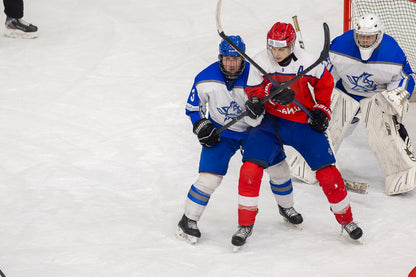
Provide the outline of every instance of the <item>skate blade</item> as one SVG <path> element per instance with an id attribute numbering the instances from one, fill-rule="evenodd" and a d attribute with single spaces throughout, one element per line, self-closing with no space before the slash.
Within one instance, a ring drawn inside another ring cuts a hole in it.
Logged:
<path id="1" fill-rule="evenodd" d="M 15 38 L 32 39 L 37 38 L 38 34 L 36 30 L 36 32 L 24 32 L 20 30 L 16 29 L 12 29 L 6 28 L 5 32 L 4 30 L 4 37 Z"/>
<path id="2" fill-rule="evenodd" d="M 294 224 L 290 223 L 290 222 L 287 218 L 283 217 L 282 217 L 285 222 L 287 223 L 295 229 L 299 230 L 303 230 L 303 225 L 301 224 Z"/>
<path id="3" fill-rule="evenodd" d="M 360 238 L 355 240 L 356 239 L 352 239 L 348 234 L 341 233 L 339 236 L 339 239 L 342 240 L 346 240 L 354 244 L 359 245 L 363 245 L 364 243 L 361 236 Z"/>
<path id="4" fill-rule="evenodd" d="M 196 244 L 198 240 L 198 238 L 194 236 L 190 236 L 190 235 L 184 233 L 181 228 L 178 227 L 176 234 L 178 238 L 185 241 L 190 244 Z"/>
<path id="5" fill-rule="evenodd" d="M 233 252 L 235 253 L 239 251 L 242 246 L 233 246 Z"/>

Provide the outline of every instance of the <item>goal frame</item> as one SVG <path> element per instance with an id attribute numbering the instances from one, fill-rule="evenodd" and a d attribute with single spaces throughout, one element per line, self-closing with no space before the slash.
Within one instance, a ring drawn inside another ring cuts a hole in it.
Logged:
<path id="1" fill-rule="evenodd" d="M 411 43 L 412 39 L 416 42 L 416 28 L 410 30 L 410 39 L 404 39 L 403 35 L 399 35 L 400 31 L 403 31 L 403 26 L 407 25 L 398 25 L 397 28 L 392 29 L 388 30 L 386 28 L 386 33 L 392 35 L 403 49 L 414 72 L 416 72 L 416 48 Z M 344 0 L 343 23 L 343 31 L 346 32 L 351 29 L 352 29 L 355 17 L 353 9 L 354 5 L 353 2 L 359 0 Z M 403 0 L 390 0 L 391 2 L 396 3 L 400 6 L 405 1 Z M 416 92 L 415 90 L 410 99 L 411 102 L 416 102 Z M 377 0 L 379 1 L 371 0 L 373 1 L 368 1 L 371 7 L 370 3 L 379 2 L 388 2 L 388 0 Z M 416 0 L 405 0 L 411 3 L 413 3 L 416 7 Z M 413 5 L 412 4 L 411 12 L 414 11 Z"/>
<path id="2" fill-rule="evenodd" d="M 351 29 L 352 14 L 352 10 L 351 5 L 352 0 L 344 0 L 344 14 L 343 27 L 343 31 L 345 32 Z M 408 0 L 408 1 L 416 3 L 416 0 Z"/>

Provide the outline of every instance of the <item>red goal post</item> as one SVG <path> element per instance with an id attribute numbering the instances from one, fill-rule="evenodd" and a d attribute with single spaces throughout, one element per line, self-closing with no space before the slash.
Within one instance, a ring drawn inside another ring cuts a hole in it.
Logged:
<path id="1" fill-rule="evenodd" d="M 358 18 L 364 14 L 371 13 L 378 15 L 384 24 L 385 28 L 385 32 L 395 38 L 405 53 L 414 72 L 416 71 L 416 0 L 344 0 L 344 32 L 352 29 Z M 412 100 L 416 100 L 416 92 L 412 96 Z"/>

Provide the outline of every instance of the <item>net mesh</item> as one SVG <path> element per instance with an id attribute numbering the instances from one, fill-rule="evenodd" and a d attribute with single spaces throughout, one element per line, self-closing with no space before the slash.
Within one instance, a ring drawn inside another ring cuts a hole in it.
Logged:
<path id="1" fill-rule="evenodd" d="M 350 0 L 351 4 L 351 26 L 354 26 L 357 22 L 359 17 L 368 13 L 373 13 L 379 16 L 385 27 L 385 32 L 394 38 L 398 43 L 405 53 L 414 72 L 416 69 L 416 1 L 408 0 Z M 415 100 L 416 95 L 412 95 L 412 100 Z"/>

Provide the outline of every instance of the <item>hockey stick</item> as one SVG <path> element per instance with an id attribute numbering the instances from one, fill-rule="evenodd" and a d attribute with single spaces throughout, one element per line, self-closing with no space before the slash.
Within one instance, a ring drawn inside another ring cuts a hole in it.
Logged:
<path id="1" fill-rule="evenodd" d="M 305 49 L 305 48 L 302 35 L 298 21 L 297 16 L 298 15 L 296 15 L 292 17 L 294 24 L 296 32 L 299 33 L 299 37 L 300 37 L 298 41 L 299 41 L 300 48 Z"/>
<path id="2" fill-rule="evenodd" d="M 342 179 L 344 180 L 345 188 L 349 191 L 361 194 L 367 194 L 369 186 L 368 183 L 351 181 L 352 180 Z"/>
<path id="3" fill-rule="evenodd" d="M 276 95 L 302 77 L 325 60 L 329 52 L 330 39 L 329 28 L 327 24 L 323 23 L 325 41 L 324 39 L 324 46 L 320 56 L 314 63 L 304 70 L 288 81 L 283 83 L 279 83 L 268 73 L 259 65 L 247 55 L 230 40 L 226 35 L 223 30 L 221 23 L 221 8 L 222 0 L 218 0 L 216 12 L 216 16 L 217 30 L 219 35 L 227 42 L 243 57 L 251 64 L 257 68 L 268 80 L 278 87 L 278 89 L 261 100 L 261 103 L 264 104 Z M 249 113 L 245 111 L 216 131 L 220 133 L 227 129 Z M 313 117 L 310 111 L 304 106 L 295 99 L 293 102 L 312 119 Z"/>

